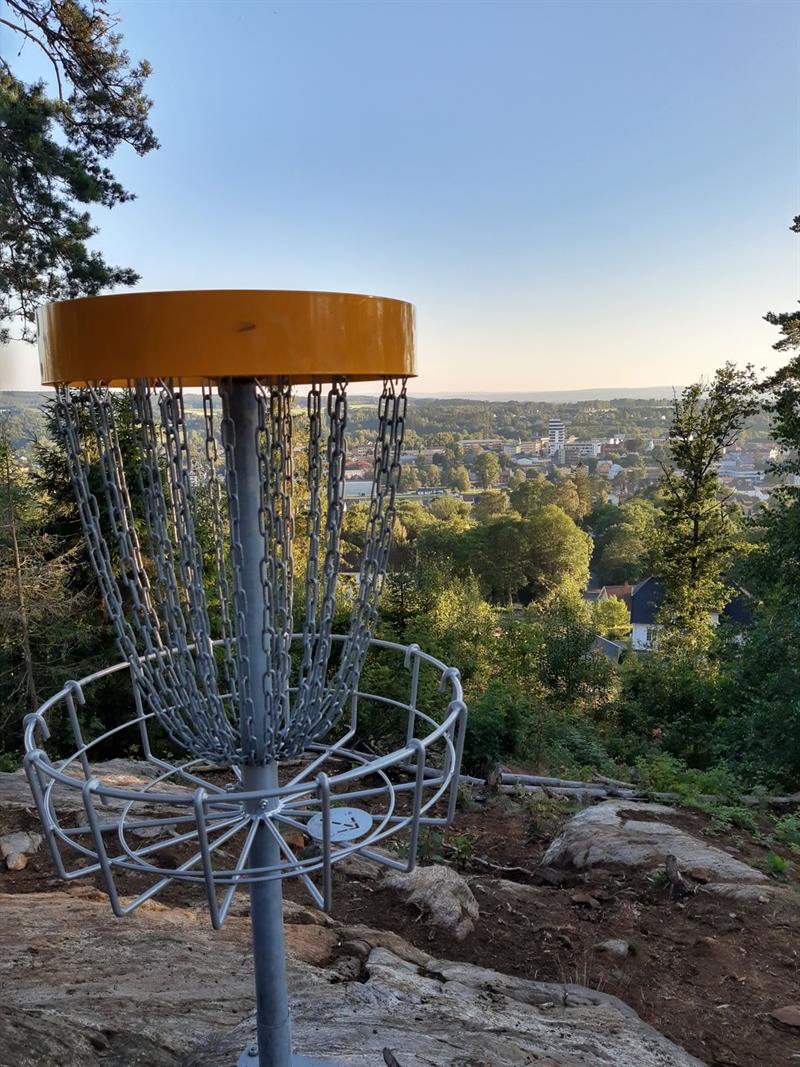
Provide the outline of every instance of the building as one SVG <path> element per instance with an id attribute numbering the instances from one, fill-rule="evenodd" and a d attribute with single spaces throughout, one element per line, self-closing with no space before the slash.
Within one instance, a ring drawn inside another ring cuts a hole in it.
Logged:
<path id="1" fill-rule="evenodd" d="M 504 443 L 500 438 L 489 438 L 469 439 L 463 438 L 458 443 L 465 449 L 480 449 L 488 451 L 502 451 Z"/>
<path id="2" fill-rule="evenodd" d="M 564 444 L 564 457 L 567 464 L 576 464 L 587 458 L 595 458 L 600 455 L 601 445 L 601 441 L 591 440 L 576 440 Z"/>
<path id="3" fill-rule="evenodd" d="M 639 651 L 651 649 L 656 646 L 661 625 L 657 620 L 664 598 L 664 587 L 660 580 L 651 576 L 634 586 L 630 596 L 631 612 L 631 648 Z M 721 613 L 711 612 L 709 618 L 710 623 L 715 626 L 723 620 L 741 627 L 751 624 L 754 604 L 752 597 L 746 591 L 742 590 L 730 600 Z"/>
<path id="4" fill-rule="evenodd" d="M 597 635 L 590 649 L 593 653 L 603 655 L 609 660 L 614 663 L 619 663 L 626 653 L 627 649 L 624 643 L 610 640 Z"/>
<path id="5" fill-rule="evenodd" d="M 607 585 L 603 587 L 607 597 L 614 597 L 622 601 L 628 609 L 629 613 L 631 609 L 631 600 L 633 588 L 627 580 L 622 585 Z"/>
<path id="6" fill-rule="evenodd" d="M 548 423 L 548 442 L 549 454 L 552 456 L 557 454 L 564 447 L 566 438 L 564 421 L 557 419 L 550 419 Z"/>
<path id="7" fill-rule="evenodd" d="M 356 458 L 367 459 L 374 456 L 375 448 L 374 443 L 370 444 L 354 445 L 350 450 L 350 455 Z"/>
<path id="8" fill-rule="evenodd" d="M 372 481 L 361 480 L 357 479 L 347 479 L 344 483 L 344 501 L 368 500 L 371 498 L 372 490 Z"/>
<path id="9" fill-rule="evenodd" d="M 613 597 L 623 602 L 628 609 L 629 614 L 631 609 L 631 599 L 633 588 L 627 581 L 623 584 L 619 585 L 609 585 L 588 589 L 584 591 L 583 596 L 584 601 L 592 604 L 607 600 Z"/>
<path id="10" fill-rule="evenodd" d="M 663 584 L 653 577 L 648 577 L 634 586 L 631 595 L 631 647 L 635 650 L 645 650 L 654 647 L 660 627 L 656 620 L 663 601 L 664 593 Z"/>
<path id="11" fill-rule="evenodd" d="M 537 455 L 547 450 L 549 439 L 546 437 L 539 437 L 529 440 L 520 440 L 519 445 L 519 452 L 533 455 Z"/>

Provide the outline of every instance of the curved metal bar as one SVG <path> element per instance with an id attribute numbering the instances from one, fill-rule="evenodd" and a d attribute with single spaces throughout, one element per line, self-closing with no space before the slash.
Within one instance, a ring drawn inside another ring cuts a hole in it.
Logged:
<path id="1" fill-rule="evenodd" d="M 147 761 L 158 773 L 139 787 L 112 786 L 90 770 L 89 757 L 98 746 L 130 729 L 147 736 L 147 725 L 156 717 L 137 701 L 137 713 L 129 720 L 85 741 L 76 725 L 76 706 L 91 683 L 129 669 L 124 661 L 76 681 L 70 681 L 25 720 L 26 771 L 58 874 L 69 879 L 100 872 L 116 914 L 126 914 L 176 879 L 205 889 L 212 925 L 223 923 L 237 888 L 256 882 L 300 876 L 317 905 L 331 906 L 333 865 L 359 851 L 388 867 L 407 871 L 413 864 L 416 843 L 421 825 L 445 825 L 453 815 L 466 712 L 458 673 L 415 646 L 374 639 L 370 647 L 399 654 L 411 677 L 408 703 L 384 695 L 354 690 L 352 720 L 336 740 L 308 744 L 305 764 L 282 785 L 256 791 L 242 789 L 235 768 L 229 768 L 233 781 L 227 788 L 205 780 L 195 758 L 178 765 L 155 756 L 146 744 Z M 350 748 L 356 732 L 358 703 L 367 701 L 403 712 L 408 718 L 406 745 L 380 757 Z M 335 842 L 330 831 L 330 812 L 335 804 L 366 801 L 373 821 L 367 833 L 353 842 Z M 71 720 L 77 747 L 68 757 L 54 764 L 40 745 L 49 739 L 48 715 L 63 706 Z M 432 668 L 439 676 L 439 691 L 451 690 L 442 721 L 415 706 L 421 666 Z M 283 836 L 280 825 L 305 833 L 307 818 L 321 811 L 323 816 L 322 855 L 299 856 Z M 281 861 L 265 868 L 247 865 L 258 822 L 265 821 L 279 845 Z M 113 875 L 126 870 L 158 879 L 151 887 L 130 902 L 119 899 Z M 87 821 L 77 826 L 62 826 L 58 814 L 59 798 L 62 790 L 81 791 Z M 176 869 L 162 867 L 150 860 L 165 848 L 197 842 L 197 851 Z M 406 829 L 411 834 L 408 860 L 399 861 L 372 850 L 382 842 Z M 245 838 L 234 866 L 214 867 L 213 855 L 224 842 L 244 831 Z M 138 846 L 129 839 L 130 830 L 161 827 L 168 836 Z M 80 857 L 85 866 L 67 871 L 58 844 Z M 113 801 L 122 805 L 121 812 L 95 812 L 94 797 L 107 805 Z M 442 768 L 431 767 L 430 752 L 439 745 Z M 392 781 L 393 770 L 412 774 L 412 780 Z M 110 834 L 119 844 L 112 855 L 103 836 Z M 311 874 L 322 871 L 322 893 L 311 880 Z M 409 798 L 407 812 L 396 809 L 400 796 Z M 433 809 L 446 799 L 448 812 L 436 816 Z M 176 779 L 194 787 L 175 791 Z M 333 641 L 344 641 L 344 635 L 332 635 Z"/>

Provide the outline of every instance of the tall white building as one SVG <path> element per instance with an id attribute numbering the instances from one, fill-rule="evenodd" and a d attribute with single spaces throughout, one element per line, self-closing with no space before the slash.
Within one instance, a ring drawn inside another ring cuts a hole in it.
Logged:
<path id="1" fill-rule="evenodd" d="M 552 456 L 558 453 L 563 449 L 565 442 L 565 426 L 562 420 L 558 419 L 550 419 L 548 425 L 548 431 L 549 453 Z"/>

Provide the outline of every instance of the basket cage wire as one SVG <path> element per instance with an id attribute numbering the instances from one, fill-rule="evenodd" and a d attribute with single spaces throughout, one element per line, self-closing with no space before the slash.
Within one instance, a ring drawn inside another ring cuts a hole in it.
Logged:
<path id="1" fill-rule="evenodd" d="M 26 720 L 26 770 L 57 871 L 66 879 L 99 872 L 116 914 L 126 914 L 176 879 L 204 886 L 214 926 L 225 920 L 238 886 L 300 876 L 317 905 L 331 908 L 332 865 L 357 850 L 390 867 L 412 869 L 420 829 L 452 821 L 467 716 L 458 672 L 413 646 L 375 640 L 372 634 L 395 521 L 406 406 L 406 380 L 385 379 L 379 400 L 364 544 L 347 634 L 333 633 L 345 497 L 347 382 L 310 383 L 300 444 L 291 382 L 223 379 L 202 384 L 202 439 L 192 435 L 181 381 L 136 379 L 120 395 L 104 385 L 57 388 L 56 413 L 87 548 L 124 661 L 65 687 Z M 92 684 L 117 672 L 130 678 L 136 712 L 131 720 L 86 742 L 78 710 Z M 154 775 L 143 788 L 92 776 L 91 756 L 115 734 L 141 747 Z M 387 755 L 366 754 L 355 746 L 359 701 L 406 718 L 405 746 Z M 407 672 L 408 688 L 403 700 L 359 691 L 360 675 L 369 652 L 395 658 L 397 673 Z M 49 717 L 65 710 L 77 749 L 66 761 L 52 761 L 44 751 Z M 437 714 L 417 707 L 421 671 L 435 673 L 443 697 Z M 82 792 L 84 819 L 60 816 L 58 798 L 78 785 Z M 189 759 L 164 760 L 154 753 L 153 731 L 157 728 Z M 305 553 L 300 631 L 294 632 L 297 547 Z M 400 830 L 408 831 L 407 854 L 394 857 L 374 847 Z M 253 844 L 264 825 L 275 840 L 270 863 L 257 862 Z M 124 872 L 145 876 L 147 886 L 123 897 L 116 880 Z"/>

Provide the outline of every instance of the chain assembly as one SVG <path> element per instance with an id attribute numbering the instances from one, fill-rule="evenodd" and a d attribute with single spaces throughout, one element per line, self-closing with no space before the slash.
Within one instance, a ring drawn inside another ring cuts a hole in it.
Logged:
<path id="1" fill-rule="evenodd" d="M 266 662 L 257 703 L 266 705 L 267 716 L 253 716 L 252 648 L 245 623 L 248 607 L 242 563 L 240 478 L 235 459 L 236 430 L 223 387 L 221 408 L 210 382 L 202 385 L 201 448 L 189 426 L 181 382 L 136 380 L 120 393 L 101 386 L 84 389 L 58 387 L 56 413 L 87 548 L 118 642 L 141 697 L 172 740 L 196 757 L 227 767 L 292 758 L 329 733 L 356 688 L 374 625 L 395 522 L 406 407 L 406 379 L 384 381 L 379 404 L 364 552 L 348 632 L 335 668 L 331 662 L 345 484 L 347 405 L 346 381 L 337 378 L 330 386 L 324 410 L 321 384 L 311 383 L 303 422 L 308 434 L 302 483 L 297 468 L 292 389 L 289 381 L 252 381 L 258 416 L 253 448 L 257 451 L 259 528 L 263 549 L 258 588 L 263 602 L 260 657 Z M 296 531 L 300 529 L 305 557 L 302 617 L 294 627 Z"/>

